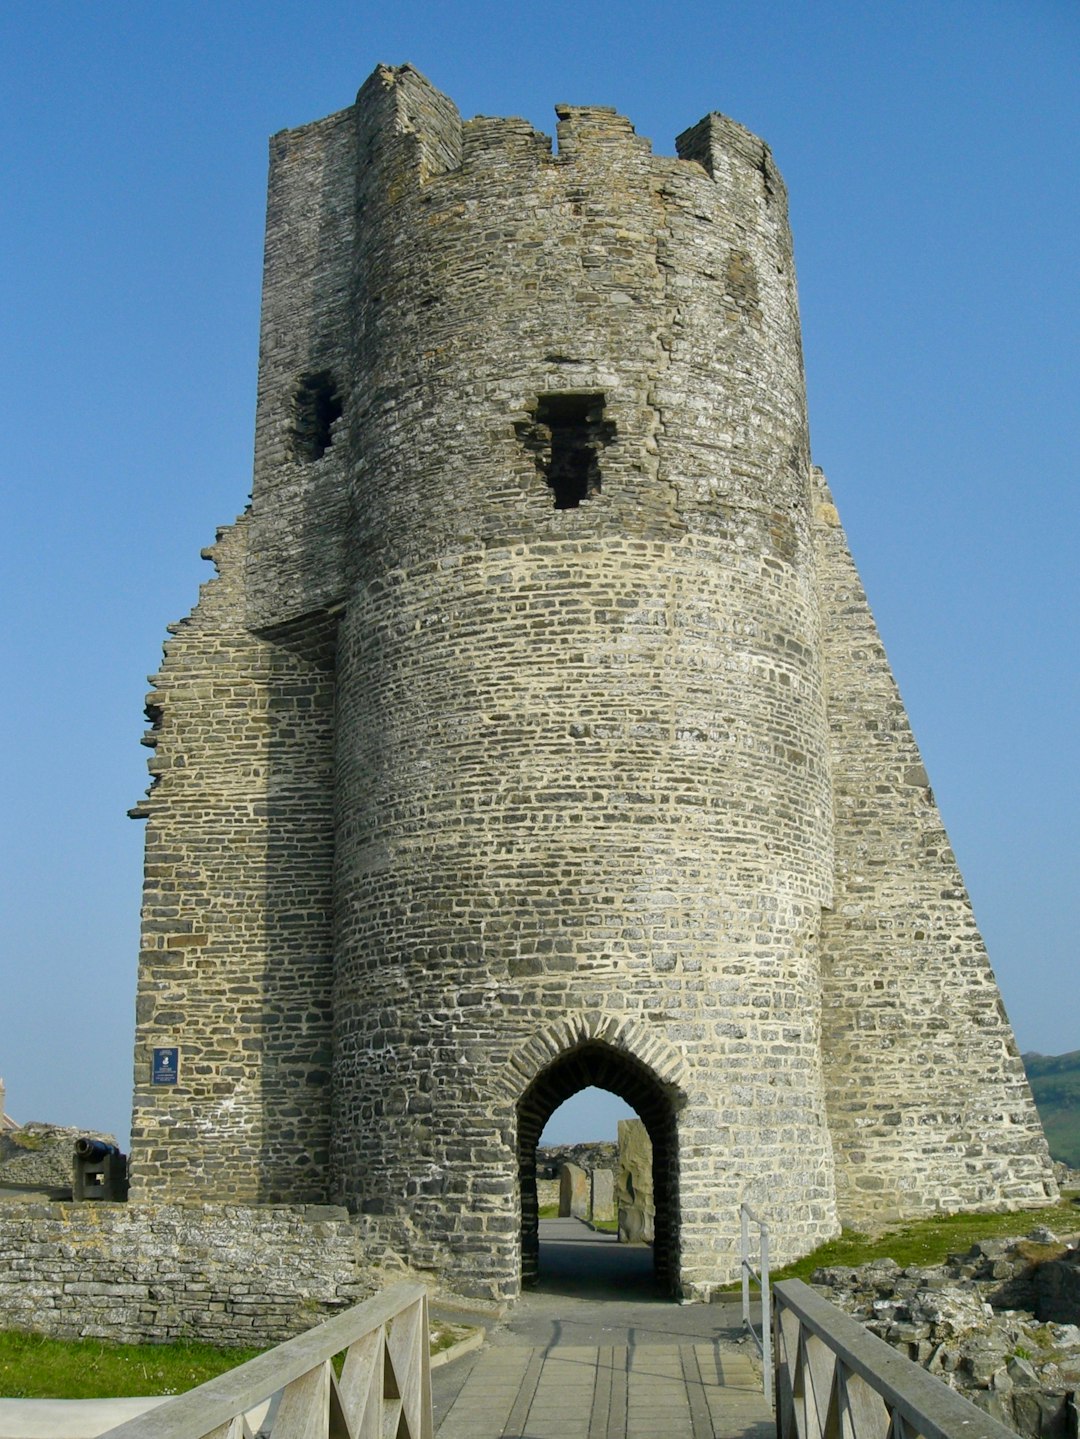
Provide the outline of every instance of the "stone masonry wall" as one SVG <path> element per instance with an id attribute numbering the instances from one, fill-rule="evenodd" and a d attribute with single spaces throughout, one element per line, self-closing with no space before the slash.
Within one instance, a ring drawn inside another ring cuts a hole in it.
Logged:
<path id="1" fill-rule="evenodd" d="M 114 1341 L 159 1343 L 189 1337 L 223 1345 L 268 1345 L 291 1337 L 341 1309 L 364 1300 L 396 1276 L 368 1260 L 369 1243 L 362 1220 L 351 1220 L 344 1210 L 322 1207 L 248 1207 L 240 1205 L 147 1205 L 96 1203 L 75 1205 L 29 1204 L 0 1207 L 0 1328 L 31 1331 L 61 1338 L 100 1337 Z"/>
<path id="2" fill-rule="evenodd" d="M 244 569 L 249 521 L 242 517 L 206 554 L 218 567 L 190 618 L 175 626 L 148 702 L 154 783 L 136 813 L 147 818 L 142 941 L 137 1000 L 131 1198 L 168 1195 L 251 1201 L 319 1202 L 326 1195 L 330 1098 L 332 683 L 325 664 L 251 635 L 244 623 Z M 152 1049 L 179 1047 L 179 1084 L 151 1084 Z"/>
<path id="3" fill-rule="evenodd" d="M 328 448 L 317 458 L 296 451 L 296 402 L 304 377 L 323 375 L 343 395 L 348 373 L 351 260 L 355 214 L 351 191 L 355 162 L 355 132 L 350 111 L 271 139 L 255 438 L 254 495 L 244 601 L 250 628 L 267 631 L 326 610 L 339 600 L 343 584 L 347 489 L 343 445 L 337 443 L 342 422 L 332 427 Z"/>
<path id="4" fill-rule="evenodd" d="M 830 1129 L 836 1158 L 838 1207 L 845 1222 L 858 1226 L 927 1212 L 1032 1206 L 1056 1195 L 1046 1142 L 983 943 L 893 676 L 827 487 L 819 473 L 819 544 L 836 815 L 836 895 L 823 923 L 823 1036 Z"/>
<path id="5" fill-rule="evenodd" d="M 559 107 L 558 150 L 520 120 L 455 121 L 416 73 L 377 71 L 358 99 L 359 198 L 353 367 L 348 410 L 353 527 L 338 652 L 334 1197 L 372 1214 L 408 1213 L 470 1292 L 508 1298 L 520 1284 L 515 1095 L 500 1087 L 513 1055 L 554 1021 L 596 1012 L 639 1023 L 684 1057 L 688 1078 L 679 1113 L 677 1284 L 695 1293 L 735 1273 L 738 1197 L 751 1191 L 776 1208 L 781 1249 L 792 1256 L 836 1230 L 820 1071 L 816 926 L 831 889 L 831 814 L 801 366 L 784 193 L 764 145 L 730 122 L 709 123 L 692 159 L 657 158 L 625 119 L 602 107 Z M 543 471 L 545 401 L 588 396 L 595 412 L 595 485 L 579 504 L 559 508 Z M 425 146 L 451 158 L 454 126 L 461 130 L 461 163 L 424 169 Z"/>

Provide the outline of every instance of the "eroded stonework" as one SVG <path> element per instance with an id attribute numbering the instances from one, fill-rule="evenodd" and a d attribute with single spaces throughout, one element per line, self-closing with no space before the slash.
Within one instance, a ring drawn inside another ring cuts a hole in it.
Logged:
<path id="1" fill-rule="evenodd" d="M 253 501 L 209 553 L 219 571 L 170 642 L 148 706 L 153 746 L 139 999 L 131 1193 L 141 1198 L 341 1203 L 368 1216 L 406 1260 L 477 1296 L 511 1297 L 535 1264 L 535 1140 L 556 1104 L 591 1082 L 620 1092 L 643 1119 L 655 1152 L 656 1263 L 675 1290 L 702 1297 L 735 1274 L 740 1198 L 768 1219 L 779 1262 L 807 1251 L 847 1221 L 864 1224 L 932 1210 L 1041 1203 L 1055 1190 L 1045 1143 L 971 910 L 823 477 L 810 464 L 795 281 L 784 186 L 765 144 L 716 113 L 678 138 L 678 160 L 661 157 L 610 109 L 558 106 L 558 148 L 520 119 L 461 119 L 452 103 L 410 67 L 376 69 L 350 109 L 272 139 Z M 151 1084 L 153 1048 L 179 1048 L 180 1083 Z"/>

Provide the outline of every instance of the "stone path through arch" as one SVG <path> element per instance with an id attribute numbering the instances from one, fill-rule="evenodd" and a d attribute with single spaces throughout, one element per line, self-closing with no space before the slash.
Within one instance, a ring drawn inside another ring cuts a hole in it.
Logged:
<path id="1" fill-rule="evenodd" d="M 659 1295 L 651 1275 L 651 1252 L 646 1246 L 618 1246 L 613 1236 L 596 1234 L 575 1219 L 541 1220 L 541 1284 L 521 1298 L 506 1319 L 490 1328 L 485 1348 L 434 1373 L 437 1439 L 685 1439 L 774 1439 L 772 1412 L 763 1395 L 756 1349 L 742 1334 L 739 1304 L 679 1305 Z"/>

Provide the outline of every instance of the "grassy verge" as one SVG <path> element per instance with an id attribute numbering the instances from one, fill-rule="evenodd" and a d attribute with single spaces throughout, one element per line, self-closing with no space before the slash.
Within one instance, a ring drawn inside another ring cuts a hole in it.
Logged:
<path id="1" fill-rule="evenodd" d="M 148 1396 L 178 1393 L 201 1384 L 263 1351 L 259 1349 L 220 1349 L 205 1343 L 187 1342 L 159 1345 L 126 1345 L 97 1340 L 56 1340 L 33 1334 L 0 1332 L 0 1396 L 23 1398 L 82 1398 Z"/>
<path id="2" fill-rule="evenodd" d="M 595 1230 L 612 1233 L 617 1232 L 618 1228 L 617 1220 L 601 1220 L 591 1219 L 584 1222 Z M 546 1205 L 539 1208 L 539 1219 L 552 1219 L 560 1217 L 558 1205 Z"/>
<path id="3" fill-rule="evenodd" d="M 964 1251 L 978 1240 L 1009 1235 L 1025 1235 L 1036 1225 L 1044 1225 L 1059 1234 L 1080 1233 L 1080 1210 L 1073 1201 L 1074 1196 L 1066 1196 L 1058 1204 L 1035 1210 L 1002 1214 L 966 1213 L 930 1217 L 872 1237 L 846 1230 L 836 1239 L 828 1242 L 800 1260 L 773 1272 L 773 1279 L 796 1278 L 807 1279 L 815 1269 L 827 1265 L 854 1266 L 889 1257 L 902 1266 L 928 1266 L 942 1263 L 950 1254 Z"/>
<path id="4" fill-rule="evenodd" d="M 78 1399 L 178 1394 L 201 1384 L 263 1352 L 261 1348 L 218 1348 L 209 1344 L 184 1341 L 160 1345 L 116 1344 L 99 1340 L 59 1340 L 33 1334 L 0 1331 L 0 1397 Z M 430 1349 L 433 1356 L 446 1350 L 473 1332 L 469 1326 L 433 1322 Z M 335 1361 L 340 1373 L 340 1355 Z"/>

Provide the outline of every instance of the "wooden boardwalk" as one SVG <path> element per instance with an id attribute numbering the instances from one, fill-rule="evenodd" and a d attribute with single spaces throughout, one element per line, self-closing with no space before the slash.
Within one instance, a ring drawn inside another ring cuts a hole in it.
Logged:
<path id="1" fill-rule="evenodd" d="M 568 1345 L 546 1349 L 522 1345 L 498 1345 L 482 1352 L 438 1430 L 438 1439 L 773 1439 L 775 1431 L 771 1409 L 762 1393 L 760 1375 L 746 1354 L 726 1352 L 713 1343 L 599 1346 Z"/>

